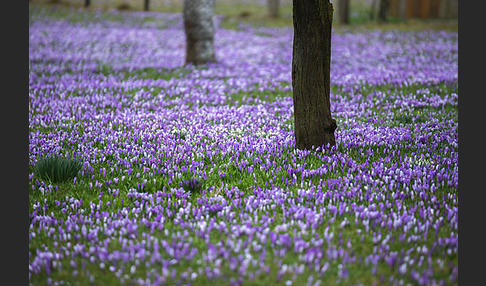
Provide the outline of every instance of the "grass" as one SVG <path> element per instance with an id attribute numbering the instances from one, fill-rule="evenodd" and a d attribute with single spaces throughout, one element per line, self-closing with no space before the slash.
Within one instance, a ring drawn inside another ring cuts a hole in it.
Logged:
<path id="1" fill-rule="evenodd" d="M 54 155 L 46 158 L 41 159 L 37 161 L 34 167 L 34 172 L 42 179 L 54 183 L 65 181 L 72 179 L 77 175 L 81 168 L 81 163 L 74 159 L 65 158 Z"/>
<path id="2" fill-rule="evenodd" d="M 29 115 L 46 121 L 28 122 L 31 135 L 30 158 L 39 158 L 55 150 L 67 157 L 79 155 L 84 163 L 75 178 L 53 183 L 38 173 L 32 159 L 29 168 L 29 266 L 41 266 L 39 271 L 30 271 L 30 283 L 41 285 L 64 281 L 74 285 L 143 284 L 144 279 L 156 280 L 157 276 L 168 271 L 166 284 L 190 281 L 182 274 L 197 275 L 191 285 L 227 285 L 228 281 L 241 279 L 242 285 L 281 285 L 291 279 L 296 286 L 319 280 L 322 285 L 370 285 L 419 284 L 411 273 L 399 274 L 399 267 L 409 259 L 408 267 L 431 280 L 455 284 L 454 276 L 458 263 L 457 246 L 441 241 L 458 235 L 454 219 L 458 191 L 453 179 L 445 177 L 457 174 L 457 144 L 444 140 L 457 130 L 455 124 L 433 125 L 434 122 L 457 122 L 457 103 L 452 102 L 441 106 L 417 105 L 407 108 L 392 105 L 393 101 L 413 95 L 419 100 L 426 100 L 432 94 L 419 92 L 425 89 L 443 99 L 457 92 L 457 81 L 436 84 L 332 86 L 333 104 L 347 110 L 373 102 L 367 108 L 357 109 L 355 118 L 349 118 L 345 112 L 335 112 L 341 134 L 355 138 L 341 140 L 335 151 L 296 152 L 285 140 L 278 141 L 272 133 L 278 125 L 284 130 L 280 137 L 293 135 L 293 120 L 278 112 L 266 115 L 264 124 L 242 117 L 247 129 L 234 129 L 225 117 L 187 121 L 185 117 L 198 116 L 190 110 L 214 108 L 220 112 L 258 107 L 266 109 L 291 99 L 292 93 L 284 89 L 289 83 L 281 85 L 282 89 L 256 89 L 229 94 L 222 106 L 203 103 L 190 105 L 188 111 L 178 110 L 180 116 L 168 119 L 156 117 L 158 112 L 180 108 L 179 95 L 165 97 L 163 88 L 149 86 L 133 89 L 93 90 L 105 96 L 119 96 L 121 105 L 89 104 L 100 117 L 120 111 L 141 115 L 132 122 L 79 117 L 49 122 L 53 109 L 29 106 Z M 286 18 L 271 20 L 261 16 L 263 10 L 248 6 L 249 15 L 242 19 L 240 6 L 218 7 L 227 15 L 222 27 L 237 28 L 242 23 L 257 23 L 266 26 L 289 25 Z M 118 72 L 120 81 L 127 83 L 135 79 L 182 79 L 192 74 L 190 70 L 145 68 L 140 70 Z M 367 140 L 358 130 L 372 126 L 383 131 L 410 130 L 410 136 L 393 142 Z M 191 129 L 185 122 L 197 122 L 206 127 L 222 127 L 216 134 L 200 133 L 202 128 Z M 233 141 L 239 146 L 270 145 L 275 149 L 231 150 Z M 42 142 L 62 132 L 66 133 L 62 141 L 47 145 Z M 153 102 L 160 95 L 164 96 L 159 107 L 143 108 L 143 103 Z M 387 225 L 413 217 L 411 230 L 404 221 L 399 229 Z M 264 266 L 248 261 L 262 254 L 263 248 L 266 252 Z M 323 257 L 306 262 L 305 253 L 312 250 Z M 209 279 L 205 268 L 218 269 L 220 278 Z M 105 75 L 113 75 L 113 69 L 108 64 L 97 71 Z M 210 149 L 179 150 L 179 146 L 206 146 Z M 65 95 L 82 99 L 90 96 L 78 91 Z M 52 16 L 62 18 L 69 17 L 60 7 Z M 81 21 L 90 21 L 90 11 L 76 16 Z M 247 274 L 255 277 L 241 276 L 239 271 L 247 261 Z M 42 98 L 40 90 L 35 90 L 31 100 Z M 52 252 L 62 256 L 58 259 L 46 259 Z M 409 177 L 395 173 L 403 169 L 411 173 Z M 99 126 L 106 137 L 96 133 L 93 126 Z M 362 140 L 371 144 L 361 146 L 352 140 Z M 377 253 L 383 254 L 375 264 L 372 260 Z M 384 95 L 378 99 L 373 97 L 378 91 Z M 220 253 L 217 249 L 230 249 L 229 253 Z M 373 210 L 380 210 L 380 216 L 374 216 Z M 244 227 L 255 229 L 250 235 Z M 277 234 L 274 243 L 270 232 Z M 271 192 L 280 188 L 285 193 Z M 387 263 L 393 256 L 397 262 Z M 146 126 L 141 133 L 138 125 Z"/>
<path id="3" fill-rule="evenodd" d="M 74 186 L 70 183 L 65 183 L 55 186 L 56 190 L 44 193 L 36 191 L 42 184 L 36 186 L 35 176 L 30 183 L 36 189 L 30 192 L 30 202 L 31 212 L 34 211 L 33 206 L 41 202 L 49 208 L 47 212 L 51 213 L 58 219 L 68 219 L 68 213 L 76 210 L 63 205 L 67 196 L 83 202 L 77 209 L 83 209 L 89 211 L 91 205 L 99 202 L 98 212 L 114 213 L 123 208 L 132 209 L 138 200 L 131 199 L 128 195 L 131 187 L 143 183 L 143 177 L 137 178 L 137 174 L 143 170 L 135 168 L 116 188 L 120 192 L 112 194 L 105 184 L 115 177 L 122 177 L 121 173 L 113 173 L 106 177 L 100 174 L 78 176 L 78 183 Z M 273 178 L 269 178 L 266 172 L 258 170 L 262 165 L 256 162 L 266 157 L 241 158 L 243 160 L 252 160 L 255 167 L 253 174 L 245 171 L 239 171 L 235 165 L 231 165 L 227 158 L 219 157 L 211 162 L 216 168 L 206 180 L 207 186 L 217 186 L 221 185 L 234 186 L 241 190 L 249 189 L 255 186 L 266 186 L 270 179 L 273 186 L 284 187 L 295 193 L 299 188 L 299 184 L 294 184 L 300 181 L 305 185 L 317 185 L 321 182 L 342 177 L 343 165 L 336 168 L 337 173 L 328 173 L 327 176 L 300 180 L 300 176 L 293 182 L 286 172 L 282 172 Z M 343 240 L 357 246 L 353 251 L 365 255 L 372 251 L 367 242 L 373 240 L 370 232 L 361 241 L 354 227 L 346 231 L 335 231 L 341 234 Z M 380 275 L 388 276 L 394 273 L 393 269 L 385 267 L 379 267 L 378 276 L 368 276 L 371 267 L 361 268 L 350 270 L 350 276 L 345 281 L 352 283 L 366 279 L 367 283 L 379 282 Z M 108 270 L 99 269 L 96 264 L 88 264 L 85 272 L 78 277 L 79 281 L 86 281 L 90 278 L 83 275 L 90 273 L 95 276 L 100 284 L 108 283 L 117 277 Z M 148 179 L 146 186 L 138 190 L 154 194 L 159 191 L 184 184 L 184 180 L 178 180 L 168 183 L 165 179 L 158 177 L 159 181 L 152 185 Z M 36 249 L 51 248 L 50 236 L 39 228 L 40 232 L 30 245 L 32 255 Z M 302 159 L 294 164 L 303 164 L 305 169 L 318 168 L 323 162 L 318 156 L 310 155 L 306 159 Z M 143 241 L 143 233 L 150 233 L 159 239 L 171 239 L 161 234 L 155 233 L 149 228 L 140 226 L 137 233 L 141 240 L 135 239 L 135 243 Z M 54 273 L 55 280 L 70 280 L 70 267 L 67 261 L 63 265 L 64 270 Z M 196 256 L 193 261 L 189 261 L 179 264 L 176 269 L 183 270 L 190 268 L 196 269 L 201 258 Z M 190 201 L 196 206 L 197 200 L 205 197 L 203 193 L 190 187 L 185 189 L 192 194 Z M 355 153 L 352 157 L 357 161 L 373 163 L 384 155 L 368 158 Z M 236 273 L 228 268 L 228 261 L 223 260 L 222 265 L 218 269 L 232 278 Z M 256 285 L 270 285 L 278 282 L 262 274 Z M 207 250 L 204 241 L 196 238 L 193 244 L 201 253 Z M 337 279 L 337 270 L 333 270 L 323 279 L 327 283 L 331 283 Z M 282 167 L 292 163 L 289 157 L 279 156 L 275 158 Z M 438 197 L 456 193 L 455 188 L 444 188 L 437 193 Z M 391 248 L 398 252 L 405 244 L 398 242 L 398 234 L 392 234 L 392 238 L 397 241 Z M 397 151 L 405 153 L 412 151 L 393 147 L 384 150 L 385 147 L 381 147 L 382 154 Z M 94 192 L 85 188 L 87 182 L 100 182 L 98 190 Z M 174 233 L 185 230 L 176 225 L 166 224 L 164 227 Z M 226 234 L 217 235 L 209 239 L 215 242 L 225 240 Z M 137 268 L 136 273 L 142 276 L 149 270 L 142 265 Z M 221 178 L 216 170 L 220 170 L 233 176 Z M 275 209 L 275 225 L 279 224 L 279 209 Z M 313 202 L 304 198 L 298 202 L 305 206 Z M 203 278 L 193 285 L 204 285 L 208 282 Z M 47 276 L 43 274 L 34 279 L 44 282 Z M 331 263 L 330 269 L 336 269 L 340 260 Z M 122 249 L 120 245 L 115 244 L 111 246 L 112 251 Z M 211 280 L 211 283 L 224 285 L 224 280 Z M 96 169 L 109 169 L 109 165 L 101 164 Z M 438 277 L 447 278 L 448 272 L 440 272 Z M 275 265 L 271 267 L 270 273 L 274 273 L 278 270 Z M 325 223 L 314 233 L 322 233 Z M 267 251 L 271 253 L 275 249 L 267 244 Z M 435 237 L 431 235 L 426 241 L 430 242 L 434 241 Z M 303 275 L 296 283 L 306 282 Z M 341 217 L 330 226 L 339 225 Z M 167 201 L 163 200 L 161 206 L 168 207 Z M 348 220 L 353 222 L 353 215 L 347 215 Z M 270 254 L 267 259 L 271 261 L 276 258 Z M 290 278 L 290 274 L 285 274 L 282 279 Z M 98 241 L 103 241 L 104 236 L 98 236 Z M 83 259 L 77 258 L 78 264 L 82 263 Z M 132 213 L 129 217 L 136 218 L 136 214 Z M 124 266 L 129 269 L 133 262 Z M 260 217 L 265 212 L 256 212 Z M 415 199 L 408 202 L 414 205 Z M 72 243 L 79 241 L 75 237 Z M 245 192 L 246 197 L 252 192 Z M 221 220 L 215 216 L 216 222 Z M 388 164 L 400 163 L 393 161 Z M 187 201 L 182 199 L 181 204 Z M 188 235 L 193 236 L 194 232 Z M 294 260 L 290 259 L 289 264 Z"/>

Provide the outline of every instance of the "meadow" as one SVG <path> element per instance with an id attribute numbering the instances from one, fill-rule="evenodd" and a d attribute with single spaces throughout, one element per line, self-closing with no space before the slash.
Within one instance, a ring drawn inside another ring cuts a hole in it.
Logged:
<path id="1" fill-rule="evenodd" d="M 184 66 L 185 42 L 181 13 L 98 11 L 40 8 L 29 9 L 29 281 L 31 285 L 458 285 L 458 32 L 441 30 L 340 30 L 333 33 L 331 63 L 331 113 L 337 121 L 336 147 L 317 146 L 314 150 L 296 150 L 294 141 L 291 71 L 293 30 L 290 26 L 269 27 L 237 23 L 230 28 L 222 25 L 222 17 L 216 17 L 215 51 L 218 62 L 202 66 Z M 59 183 L 44 179 L 35 171 L 36 162 L 53 155 L 77 160 L 82 167 L 74 178 Z"/>

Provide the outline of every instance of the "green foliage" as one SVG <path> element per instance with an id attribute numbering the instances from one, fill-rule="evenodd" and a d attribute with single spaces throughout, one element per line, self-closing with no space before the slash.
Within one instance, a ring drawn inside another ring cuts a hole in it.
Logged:
<path id="1" fill-rule="evenodd" d="M 267 102 L 271 103 L 280 100 L 285 97 L 291 97 L 292 95 L 291 91 L 283 91 L 278 88 L 275 90 L 269 90 L 265 89 L 264 91 L 259 90 L 260 86 L 255 86 L 254 90 L 248 91 L 240 91 L 229 95 L 227 99 L 227 104 L 231 106 L 239 107 L 243 105 L 254 105 L 258 104 L 262 102 Z M 282 82 L 282 87 L 286 86 Z"/>
<path id="2" fill-rule="evenodd" d="M 204 188 L 204 183 L 200 180 L 196 178 L 192 178 L 190 179 L 181 181 L 180 184 L 183 189 L 192 193 L 201 193 L 203 188 Z"/>
<path id="3" fill-rule="evenodd" d="M 78 161 L 74 159 L 70 159 L 54 155 L 37 161 L 34 167 L 34 173 L 42 179 L 48 181 L 55 183 L 62 182 L 66 181 L 75 177 L 82 168 L 82 164 Z"/>
<path id="4" fill-rule="evenodd" d="M 425 122 L 426 120 L 423 116 L 417 115 L 419 116 L 415 116 L 412 114 L 401 114 L 399 115 L 398 115 L 394 118 L 396 122 L 406 124 L 410 124 L 414 122 L 419 123 Z"/>

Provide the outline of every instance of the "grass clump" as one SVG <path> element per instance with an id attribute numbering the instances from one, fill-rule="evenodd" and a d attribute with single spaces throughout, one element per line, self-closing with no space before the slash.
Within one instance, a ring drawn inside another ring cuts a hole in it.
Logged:
<path id="1" fill-rule="evenodd" d="M 48 181 L 55 183 L 62 182 L 66 181 L 75 177 L 82 168 L 82 164 L 78 161 L 74 159 L 71 159 L 55 155 L 48 157 L 44 158 L 37 161 L 34 167 L 34 173 L 42 179 Z"/>

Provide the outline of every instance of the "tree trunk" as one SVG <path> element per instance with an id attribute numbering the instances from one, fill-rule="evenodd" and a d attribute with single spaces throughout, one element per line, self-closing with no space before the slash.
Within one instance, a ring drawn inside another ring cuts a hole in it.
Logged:
<path id="1" fill-rule="evenodd" d="M 349 24 L 349 0 L 339 0 L 337 9 L 338 11 L 338 19 L 340 24 Z"/>
<path id="2" fill-rule="evenodd" d="M 292 78 L 294 113 L 295 138 L 296 148 L 308 150 L 326 145 L 335 146 L 334 132 L 337 127 L 336 122 L 331 116 L 330 103 L 330 74 L 331 40 L 333 7 L 329 0 L 293 0 L 293 22 L 294 30 L 292 68 Z"/>
<path id="3" fill-rule="evenodd" d="M 406 19 L 407 18 L 406 14 L 407 8 L 407 0 L 398 0 L 398 10 L 397 15 L 398 13 L 398 18 L 402 19 Z"/>
<path id="4" fill-rule="evenodd" d="M 144 0 L 144 11 L 149 11 L 149 0 Z"/>
<path id="5" fill-rule="evenodd" d="M 216 61 L 214 47 L 214 39 L 215 29 L 213 20 L 214 14 L 214 6 L 215 0 L 184 0 L 183 5 L 183 11 L 184 27 L 186 38 L 186 64 L 193 64 L 198 65 Z"/>
<path id="6" fill-rule="evenodd" d="M 280 0 L 267 0 L 268 10 L 269 16 L 274 18 L 278 18 L 279 16 L 279 12 Z"/>
<path id="7" fill-rule="evenodd" d="M 369 17 L 370 15 L 370 19 L 372 22 L 375 18 L 375 15 L 377 8 L 376 9 L 377 5 L 377 1 L 379 0 L 372 0 L 370 10 Z"/>
<path id="8" fill-rule="evenodd" d="M 378 21 L 379 23 L 383 23 L 387 22 L 387 17 L 389 5 L 389 0 L 380 0 L 378 15 Z"/>
<path id="9" fill-rule="evenodd" d="M 83 6 L 88 7 L 90 6 L 90 0 L 85 0 L 85 5 Z"/>
<path id="10" fill-rule="evenodd" d="M 439 18 L 441 19 L 445 19 L 449 17 L 450 2 L 452 2 L 449 0 L 442 0 L 441 2 L 440 0 L 439 11 Z"/>

